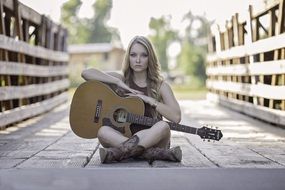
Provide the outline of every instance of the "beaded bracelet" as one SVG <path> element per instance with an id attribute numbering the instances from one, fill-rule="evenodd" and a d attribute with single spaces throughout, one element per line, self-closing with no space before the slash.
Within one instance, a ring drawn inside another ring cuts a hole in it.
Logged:
<path id="1" fill-rule="evenodd" d="M 158 105 L 158 101 L 156 99 L 154 103 L 152 106 L 155 110 L 156 109 Z"/>

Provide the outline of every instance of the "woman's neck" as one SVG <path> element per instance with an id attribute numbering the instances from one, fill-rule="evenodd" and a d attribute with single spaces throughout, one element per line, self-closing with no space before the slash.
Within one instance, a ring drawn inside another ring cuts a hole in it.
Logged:
<path id="1" fill-rule="evenodd" d="M 145 72 L 135 72 L 137 73 L 133 73 L 133 77 L 134 77 L 133 79 L 135 83 L 141 87 L 143 87 L 147 85 L 147 73 Z"/>

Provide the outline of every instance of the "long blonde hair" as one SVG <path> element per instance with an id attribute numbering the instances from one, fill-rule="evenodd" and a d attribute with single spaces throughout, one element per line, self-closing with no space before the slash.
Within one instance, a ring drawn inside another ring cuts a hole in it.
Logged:
<path id="1" fill-rule="evenodd" d="M 152 44 L 146 37 L 142 36 L 135 36 L 130 42 L 127 49 L 124 59 L 122 71 L 123 71 L 125 81 L 129 86 L 130 80 L 133 80 L 133 72 L 130 66 L 130 58 L 129 60 L 130 54 L 130 50 L 133 45 L 137 43 L 141 44 L 142 45 L 146 48 L 148 54 L 148 58 L 147 79 L 147 84 L 148 96 L 149 96 L 156 99 L 156 100 L 160 100 L 159 88 L 160 88 L 163 79 L 162 78 L 160 74 L 160 64 L 157 57 L 156 53 Z"/>

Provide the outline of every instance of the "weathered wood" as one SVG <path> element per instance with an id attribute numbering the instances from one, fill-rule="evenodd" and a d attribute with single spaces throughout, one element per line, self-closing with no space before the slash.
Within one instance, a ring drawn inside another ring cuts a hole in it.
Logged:
<path id="1" fill-rule="evenodd" d="M 0 113 L 0 127 L 3 127 L 7 125 L 27 118 L 32 117 L 45 112 L 61 104 L 67 100 L 67 94 L 66 92 L 59 95 L 44 101 L 20 107 L 10 110 L 5 111 Z"/>
<path id="2" fill-rule="evenodd" d="M 260 53 L 261 52 L 266 52 L 271 51 L 277 49 L 284 48 L 285 46 L 284 42 L 285 40 L 285 34 L 280 34 L 280 35 L 256 41 L 251 44 L 243 46 L 238 46 L 230 48 L 230 49 L 215 53 L 216 54 L 209 54 L 207 57 L 207 61 L 211 62 L 219 60 L 223 60 L 228 59 L 243 57 Z"/>
<path id="3" fill-rule="evenodd" d="M 172 132 L 171 142 L 171 146 L 181 146 L 183 153 L 183 158 L 181 163 L 175 163 L 163 161 L 155 161 L 151 166 L 145 161 L 140 161 L 129 159 L 120 163 L 108 164 L 101 164 L 98 149 L 99 148 L 98 139 L 82 139 L 76 136 L 70 129 L 68 118 L 68 109 L 69 103 L 64 104 L 54 109 L 46 114 L 20 123 L 11 127 L 4 131 L 0 131 L 0 169 L 7 168 L 85 168 L 89 169 L 100 168 L 111 169 L 124 167 L 131 168 L 164 168 L 168 167 L 181 168 L 245 168 L 285 168 L 284 145 L 284 139 L 285 131 L 280 128 L 275 128 L 268 124 L 258 121 L 246 116 L 215 105 L 203 100 L 204 101 L 181 101 L 180 105 L 182 109 L 182 124 L 196 127 L 200 127 L 205 124 L 211 124 L 220 128 L 225 136 L 219 142 L 205 142 L 197 135 L 186 134 L 179 132 Z"/>
<path id="4" fill-rule="evenodd" d="M 239 94 L 250 96 L 257 96 L 270 99 L 283 100 L 285 99 L 284 92 L 284 86 L 274 86 L 261 83 L 255 84 L 250 84 L 234 82 L 218 81 L 208 80 L 207 83 L 207 87 L 210 88 L 218 90 L 233 92 Z"/>
<path id="5" fill-rule="evenodd" d="M 1 61 L 0 62 L 0 74 L 7 75 L 24 75 L 28 76 L 47 77 L 60 76 L 64 75 L 68 75 L 68 70 L 67 66 L 63 65 L 55 66 L 45 66 L 28 64 L 15 62 Z"/>
<path id="6" fill-rule="evenodd" d="M 32 21 L 35 24 L 40 24 L 41 22 L 41 15 L 37 12 L 29 7 L 28 7 L 20 2 L 17 3 L 19 3 L 19 7 L 20 13 L 24 19 Z M 14 1 L 10 0 L 0 0 L 4 3 L 2 4 L 11 11 L 14 11 Z"/>
<path id="7" fill-rule="evenodd" d="M 253 13 L 253 7 L 249 6 L 246 22 L 240 23 L 238 19 L 238 14 L 232 17 L 231 22 L 226 21 L 225 26 L 225 32 L 217 30 L 211 35 L 219 36 L 223 36 L 225 45 L 216 43 L 216 48 L 211 48 L 217 50 L 210 53 L 207 58 L 208 62 L 206 72 L 208 76 L 207 85 L 209 91 L 217 95 L 230 100 L 242 100 L 245 104 L 250 103 L 257 107 L 261 106 L 269 110 L 284 110 L 284 103 L 285 83 L 283 83 L 281 78 L 285 72 L 285 62 L 281 55 L 284 48 L 285 36 L 284 32 L 285 28 L 284 19 L 284 0 L 281 0 L 262 11 L 258 13 Z M 255 115 L 263 120 L 262 115 Z"/>
<path id="8" fill-rule="evenodd" d="M 274 60 L 272 61 L 256 62 L 249 64 L 245 64 L 229 65 L 209 66 L 206 69 L 206 73 L 209 75 L 235 75 L 240 76 L 245 75 L 243 76 L 252 75 L 264 75 L 281 74 L 285 73 L 285 60 Z"/>
<path id="9" fill-rule="evenodd" d="M 60 26 L 54 23 L 49 19 L 30 8 L 24 5 L 17 0 L 1 0 L 1 23 L 0 46 L 1 52 L 0 71 L 1 77 L 0 97 L 1 114 L 5 112 L 14 110 L 22 106 L 31 105 L 37 102 L 49 99 L 67 90 L 68 86 L 67 77 L 68 72 L 67 70 L 68 54 L 65 47 L 67 31 Z M 47 38 L 46 31 L 51 31 L 51 38 Z M 57 38 L 57 44 L 54 43 L 53 38 L 55 35 Z M 49 43 L 49 48 L 46 47 L 47 42 Z M 18 121 L 15 118 L 14 122 Z"/>
<path id="10" fill-rule="evenodd" d="M 30 45 L 26 43 L 21 41 L 17 41 L 14 39 L 13 38 L 2 35 L 0 35 L 0 48 L 11 51 L 17 51 L 15 52 L 26 54 L 31 56 L 45 59 L 55 61 L 63 62 L 67 62 L 69 59 L 68 53 L 64 52 L 60 52 L 46 49 L 42 47 Z"/>
<path id="11" fill-rule="evenodd" d="M 41 84 L 34 84 L 22 86 L 14 86 L 0 87 L 0 100 L 4 100 L 15 99 L 26 98 L 40 95 L 49 94 L 58 91 L 67 89 L 69 86 L 69 80 L 67 79 L 63 79 L 61 80 L 55 81 L 47 83 Z"/>
<path id="12" fill-rule="evenodd" d="M 254 105 L 253 104 L 242 101 L 236 100 L 231 98 L 227 98 L 222 96 L 216 96 L 218 95 L 212 93 L 208 93 L 207 98 L 212 101 L 217 102 L 222 105 L 228 108 L 232 109 L 236 111 L 241 112 L 246 114 L 257 118 L 261 118 L 266 121 L 272 123 L 285 127 L 285 112 L 280 110 L 276 110 L 268 108 L 262 106 Z"/>

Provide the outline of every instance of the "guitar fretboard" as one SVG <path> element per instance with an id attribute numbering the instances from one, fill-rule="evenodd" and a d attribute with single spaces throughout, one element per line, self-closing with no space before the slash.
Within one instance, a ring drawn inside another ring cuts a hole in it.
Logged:
<path id="1" fill-rule="evenodd" d="M 128 113 L 127 116 L 127 122 L 132 123 L 144 125 L 149 126 L 151 126 L 160 121 L 159 119 L 155 119 L 148 117 L 134 114 Z M 197 134 L 197 128 L 187 126 L 171 122 L 167 122 L 169 125 L 171 130 L 179 131 L 193 134 Z"/>

